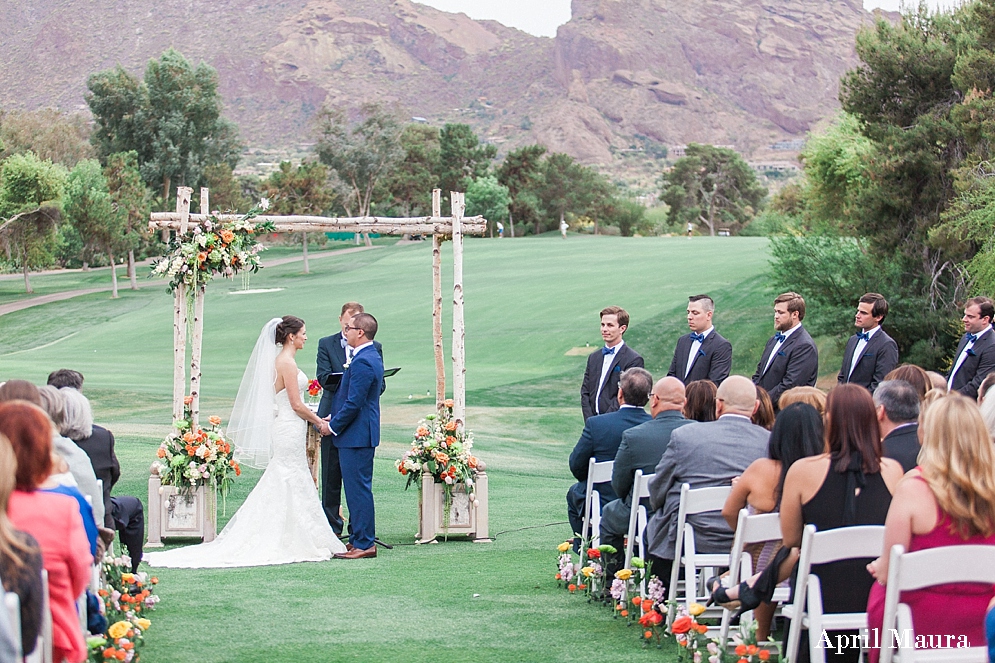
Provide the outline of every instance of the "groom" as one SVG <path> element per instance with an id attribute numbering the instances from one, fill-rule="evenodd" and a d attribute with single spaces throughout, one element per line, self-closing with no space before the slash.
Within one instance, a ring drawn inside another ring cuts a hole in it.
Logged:
<path id="1" fill-rule="evenodd" d="M 333 409 L 336 413 L 326 425 L 334 437 L 332 441 L 338 452 L 346 498 L 350 515 L 350 540 L 346 552 L 335 554 L 336 559 L 376 558 L 374 504 L 372 490 L 373 460 L 380 436 L 380 412 L 379 399 L 384 370 L 382 359 L 374 346 L 374 340 L 378 327 L 376 319 L 368 313 L 358 313 L 343 329 L 348 346 L 347 359 L 341 384 L 335 395 Z"/>

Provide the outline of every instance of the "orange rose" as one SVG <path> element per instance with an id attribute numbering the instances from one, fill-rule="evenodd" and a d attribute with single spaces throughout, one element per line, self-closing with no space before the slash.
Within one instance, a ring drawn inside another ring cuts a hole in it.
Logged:
<path id="1" fill-rule="evenodd" d="M 586 585 L 584 584 L 580 584 L 579 586 L 578 584 L 578 589 L 582 590 L 586 589 Z"/>
<path id="2" fill-rule="evenodd" d="M 744 656 L 747 651 L 746 645 L 740 644 L 734 649 L 734 653 L 739 656 Z"/>
<path id="3" fill-rule="evenodd" d="M 209 255 L 205 252 L 199 252 L 197 255 L 198 262 L 201 263 L 205 262 L 208 256 Z"/>
<path id="4" fill-rule="evenodd" d="M 568 589 L 570 592 L 574 592 L 577 588 L 577 586 L 576 585 L 571 583 L 571 584 L 568 585 Z"/>
<path id="5" fill-rule="evenodd" d="M 647 639 L 651 639 L 652 637 L 652 631 L 647 630 L 647 631 L 644 632 L 644 637 Z"/>
<path id="6" fill-rule="evenodd" d="M 695 624 L 694 629 L 694 630 L 700 634 L 704 634 L 707 632 L 708 628 L 706 625 L 702 624 Z"/>
<path id="7" fill-rule="evenodd" d="M 113 647 L 109 647 L 104 650 L 103 655 L 104 658 L 114 658 L 115 656 L 116 651 Z"/>
<path id="8" fill-rule="evenodd" d="M 125 650 L 121 649 L 122 650 L 118 650 L 115 654 L 115 658 L 117 658 L 117 660 L 123 661 L 127 656 L 127 654 Z"/>
<path id="9" fill-rule="evenodd" d="M 650 599 L 647 598 L 642 600 L 642 610 L 647 611 L 652 610 L 654 602 Z"/>
<path id="10" fill-rule="evenodd" d="M 222 422 L 222 419 L 218 416 L 213 416 L 209 417 L 209 423 L 213 426 L 220 426 Z"/>
<path id="11" fill-rule="evenodd" d="M 561 580 L 561 573 L 556 573 L 555 575 L 555 579 L 557 580 Z"/>
<path id="12" fill-rule="evenodd" d="M 457 427 L 457 423 L 453 421 L 449 421 L 445 426 L 445 430 L 450 431 L 455 431 Z"/>
<path id="13" fill-rule="evenodd" d="M 220 232 L 220 236 L 224 244 L 230 244 L 234 239 L 235 235 L 231 230 L 225 229 Z"/>
<path id="14" fill-rule="evenodd" d="M 240 476 L 241 472 L 241 470 L 240 465 L 236 462 L 232 461 L 232 466 L 234 469 L 236 476 Z M 153 578 L 153 584 L 156 584 L 158 582 L 157 578 Z"/>
<path id="15" fill-rule="evenodd" d="M 751 656 L 757 653 L 758 649 L 757 645 L 752 644 L 747 645 L 747 654 Z"/>
<path id="16" fill-rule="evenodd" d="M 159 581 L 157 577 L 153 576 L 152 578 L 151 576 L 150 582 L 153 584 L 158 584 Z"/>
<path id="17" fill-rule="evenodd" d="M 419 438 L 428 436 L 429 431 L 426 427 L 420 426 L 416 431 L 416 437 L 420 437 Z"/>
<path id="18" fill-rule="evenodd" d="M 184 405 L 191 405 L 193 402 L 193 397 L 188 395 L 183 398 Z"/>
<path id="19" fill-rule="evenodd" d="M 623 609 L 620 614 L 621 614 L 622 617 L 628 617 L 629 613 L 628 610 Z"/>
<path id="20" fill-rule="evenodd" d="M 642 601 L 642 597 L 637 596 L 633 598 L 632 599 L 633 606 L 634 605 L 638 607 L 641 606 Z"/>
<path id="21" fill-rule="evenodd" d="M 454 402 L 452 399 L 448 399 L 444 401 L 444 406 L 447 408 L 452 409 L 454 406 Z"/>
<path id="22" fill-rule="evenodd" d="M 672 623 L 671 632 L 674 634 L 684 634 L 691 630 L 692 626 L 692 619 L 686 615 L 678 618 Z"/>
<path id="23" fill-rule="evenodd" d="M 457 442 L 456 438 L 452 436 L 447 436 L 445 439 L 447 445 L 451 447 L 453 445 Z"/>
<path id="24" fill-rule="evenodd" d="M 167 454 L 165 450 L 160 447 L 157 452 L 157 457 L 161 458 L 165 458 Z"/>
<path id="25" fill-rule="evenodd" d="M 770 652 L 767 650 L 760 650 L 757 654 L 758 658 L 762 661 L 768 661 L 770 658 Z"/>
<path id="26" fill-rule="evenodd" d="M 467 464 L 471 469 L 475 469 L 477 466 L 478 461 L 475 456 L 470 456 L 467 462 Z"/>

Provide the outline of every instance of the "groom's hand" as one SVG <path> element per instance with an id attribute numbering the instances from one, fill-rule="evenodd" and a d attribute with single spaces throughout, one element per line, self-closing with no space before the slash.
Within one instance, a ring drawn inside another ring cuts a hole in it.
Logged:
<path id="1" fill-rule="evenodd" d="M 318 429 L 322 436 L 327 436 L 332 434 L 331 430 L 328 423 L 330 419 L 330 416 L 326 417 L 327 418 L 322 419 Z"/>

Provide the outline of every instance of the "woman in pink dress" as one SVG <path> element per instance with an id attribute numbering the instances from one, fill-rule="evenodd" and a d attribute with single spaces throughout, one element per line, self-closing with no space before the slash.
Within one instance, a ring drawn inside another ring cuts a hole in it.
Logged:
<path id="1" fill-rule="evenodd" d="M 873 586 L 868 601 L 868 626 L 881 632 L 890 550 L 898 543 L 908 551 L 959 545 L 995 545 L 995 449 L 976 404 L 963 396 L 952 394 L 937 400 L 925 411 L 920 429 L 922 447 L 919 457 L 919 466 L 908 472 L 897 487 L 887 517 L 883 553 L 867 567 L 877 581 Z M 971 647 L 986 645 L 985 616 L 988 604 L 995 595 L 995 587 L 989 584 L 960 583 L 902 592 L 900 602 L 910 605 L 916 635 L 954 635 L 953 643 L 963 634 Z M 873 649 L 870 653 L 871 663 L 878 662 L 881 650 Z"/>
<path id="2" fill-rule="evenodd" d="M 45 412 L 32 403 L 16 400 L 0 403 L 0 433 L 8 438 L 17 458 L 16 490 L 11 494 L 8 505 L 8 516 L 14 527 L 33 536 L 41 548 L 43 567 L 48 573 L 49 599 L 53 630 L 53 660 L 57 663 L 80 663 L 86 659 L 87 651 L 75 603 L 89 582 L 92 557 L 77 503 L 72 497 L 37 489 L 47 480 L 51 470 L 52 423 Z"/>

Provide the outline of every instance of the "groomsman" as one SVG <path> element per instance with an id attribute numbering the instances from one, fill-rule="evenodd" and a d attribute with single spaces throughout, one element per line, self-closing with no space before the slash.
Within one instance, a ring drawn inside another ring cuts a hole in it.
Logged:
<path id="1" fill-rule="evenodd" d="M 873 393 L 879 384 L 889 372 L 897 366 L 899 357 L 897 343 L 880 327 L 888 312 L 888 304 L 884 297 L 877 293 L 868 293 L 860 298 L 855 316 L 855 325 L 859 331 L 848 339 L 845 349 L 843 360 L 838 376 L 838 383 L 853 383 L 863 386 Z"/>
<path id="2" fill-rule="evenodd" d="M 729 375 L 732 361 L 732 350 L 731 343 L 716 332 L 712 324 L 714 302 L 707 294 L 690 296 L 687 311 L 687 321 L 691 332 L 679 338 L 667 376 L 676 377 L 686 384 L 696 380 L 708 379 L 718 385 Z"/>
<path id="3" fill-rule="evenodd" d="M 644 366 L 644 359 L 624 343 L 622 337 L 629 323 L 629 314 L 619 306 L 608 306 L 600 312 L 601 332 L 605 345 L 597 352 L 592 353 L 589 357 L 581 389 L 581 404 L 585 421 L 594 415 L 610 413 L 619 410 L 619 404 L 616 397 L 622 372 L 630 368 Z"/>
<path id="4" fill-rule="evenodd" d="M 992 331 L 992 320 L 995 315 L 995 303 L 987 297 L 975 297 L 967 301 L 962 320 L 965 327 L 965 333 L 959 344 L 952 369 L 947 377 L 948 390 L 958 392 L 973 399 L 977 398 L 979 386 L 988 374 L 995 371 L 995 336 Z"/>
<path id="5" fill-rule="evenodd" d="M 815 386 L 818 374 L 818 350 L 811 337 L 801 323 L 805 315 L 805 302 L 801 295 L 791 292 L 779 295 L 774 301 L 774 325 L 777 333 L 769 339 L 752 380 L 757 385 L 766 389 L 776 410 L 779 397 L 784 391 L 797 386 Z"/>

